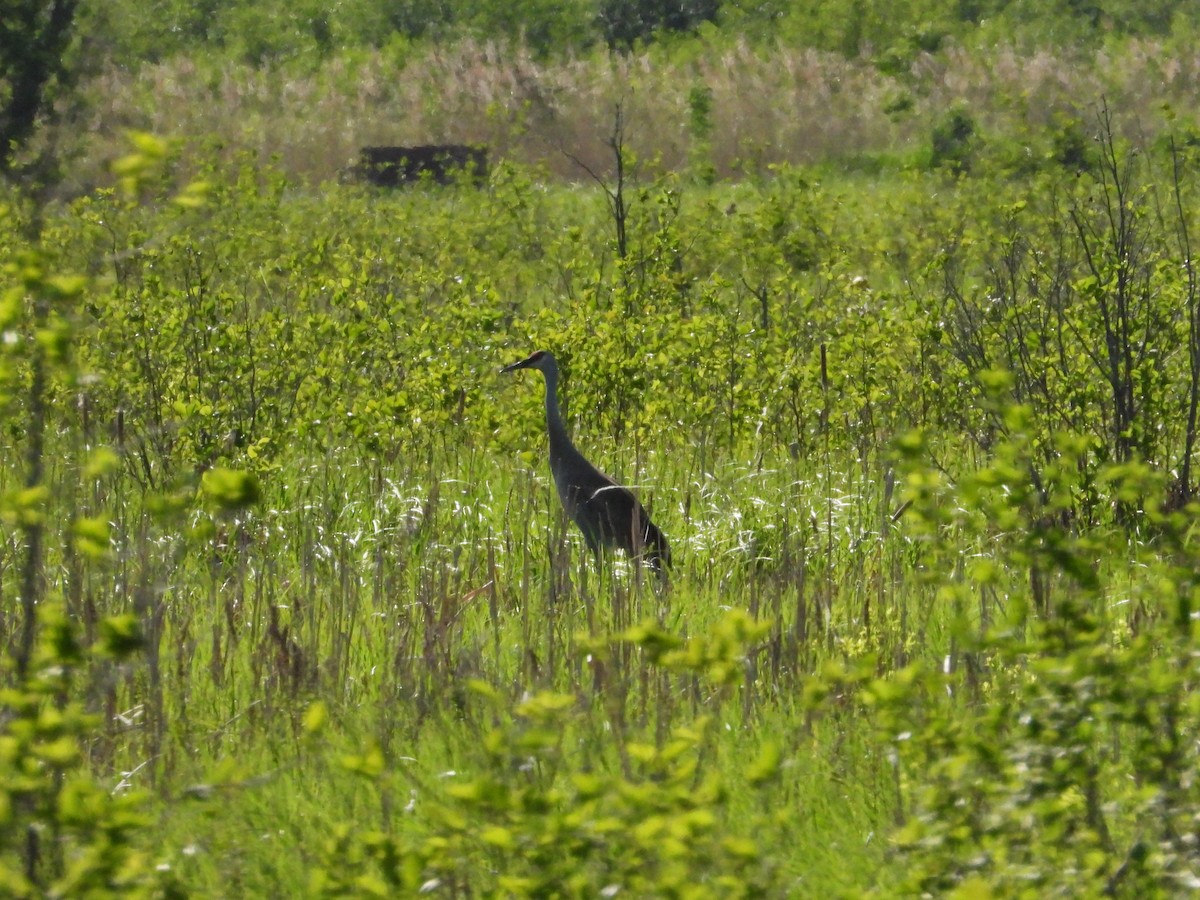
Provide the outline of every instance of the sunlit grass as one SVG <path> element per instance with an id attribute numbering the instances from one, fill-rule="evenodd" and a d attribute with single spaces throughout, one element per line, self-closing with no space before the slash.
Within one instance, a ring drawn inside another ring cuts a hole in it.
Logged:
<path id="1" fill-rule="evenodd" d="M 766 738 L 786 746 L 788 762 L 778 793 L 778 833 L 763 838 L 787 863 L 798 886 L 846 887 L 855 881 L 839 862 L 852 852 L 865 872 L 880 849 L 889 814 L 879 786 L 888 776 L 857 721 L 814 726 L 798 701 L 805 677 L 825 659 L 855 657 L 878 641 L 893 607 L 910 602 L 881 567 L 904 548 L 899 536 L 878 537 L 882 486 L 856 475 L 837 476 L 785 455 L 776 469 L 727 464 L 708 472 L 681 454 L 647 454 L 640 482 L 676 548 L 670 587 L 661 589 L 619 557 L 598 567 L 559 509 L 541 459 L 470 455 L 445 468 L 436 457 L 401 468 L 334 458 L 288 463 L 266 479 L 262 506 L 224 521 L 181 554 L 167 537 L 117 544 L 118 567 L 130 569 L 131 591 L 156 590 L 163 623 L 159 647 L 162 711 L 139 707 L 146 686 L 141 678 L 110 685 L 112 708 L 136 710 L 109 729 L 102 766 L 130 786 L 150 788 L 173 800 L 160 813 L 179 876 L 256 893 L 272 885 L 303 889 L 308 848 L 327 838 L 331 823 L 420 829 L 422 798 L 451 782 L 479 727 L 465 681 L 480 678 L 517 700 L 530 691 L 552 689 L 576 694 L 585 713 L 579 738 L 616 766 L 607 696 L 623 696 L 625 728 L 659 734 L 706 714 L 718 717 L 719 753 L 710 763 L 733 777 Z M 687 679 L 659 676 L 637 655 L 614 658 L 602 674 L 579 648 L 580 636 L 612 633 L 648 617 L 684 635 L 703 633 L 727 608 L 747 608 L 775 623 L 772 640 L 747 672 L 747 697 L 723 700 Z M 394 782 L 380 795 L 339 770 L 331 758 L 385 746 Z M 304 734 L 300 717 L 317 698 L 330 707 L 332 727 L 316 738 Z M 863 611 L 883 602 L 868 624 Z"/>

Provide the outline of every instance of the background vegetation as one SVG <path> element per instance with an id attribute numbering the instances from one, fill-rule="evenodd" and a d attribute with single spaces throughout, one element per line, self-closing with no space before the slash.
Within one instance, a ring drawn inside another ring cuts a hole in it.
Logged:
<path id="1" fill-rule="evenodd" d="M 130 128 L 187 141 L 186 160 L 217 157 L 230 169 L 247 150 L 310 185 L 339 178 L 364 144 L 484 143 L 496 157 L 534 166 L 556 178 L 579 182 L 612 166 L 606 148 L 617 103 L 625 109 L 631 151 L 663 172 L 694 167 L 725 179 L 765 175 L 777 164 L 826 164 L 866 171 L 924 162 L 935 129 L 965 115 L 981 141 L 1005 144 L 1013 156 L 1045 149 L 1029 140 L 1092 118 L 1101 98 L 1119 111 L 1122 134 L 1145 141 L 1159 131 L 1163 103 L 1179 111 L 1197 106 L 1197 14 L 1189 3 L 879 3 L 845 0 L 798 4 L 616 2 L 603 4 L 402 4 L 360 0 L 314 5 L 224 2 L 133 4 L 118 3 L 77 5 L 78 28 L 68 56 L 81 88 L 69 103 L 60 100 L 59 157 L 68 156 L 62 193 L 76 194 L 107 183 L 104 165 L 124 153 L 124 132 Z M 607 46 L 603 10 L 621 9 L 642 36 Z"/>
<path id="2" fill-rule="evenodd" d="M 0 222 L 4 291 L 0 298 L 0 632 L 8 648 L 0 732 L 0 881 L 12 895 L 824 896 L 833 893 L 1156 897 L 1194 889 L 1197 875 L 1195 450 L 1200 396 L 1200 298 L 1191 246 L 1198 212 L 1190 8 L 1108 3 L 1036 13 L 1022 4 L 906 5 L 884 24 L 872 3 L 761 7 L 554 4 L 504 41 L 491 7 L 390 6 L 387 29 L 376 5 L 342 3 L 320 21 L 301 6 L 160 4 L 158 17 L 127 18 L 85 4 L 34 134 L 13 146 Z M 596 566 L 550 494 L 537 382 L 495 373 L 537 346 L 564 362 L 566 405 L 580 445 L 609 472 L 638 487 L 675 550 L 671 586 L 659 590 L 620 559 Z M 342 140 L 488 140 L 498 161 L 487 185 L 379 193 L 330 179 Z"/>

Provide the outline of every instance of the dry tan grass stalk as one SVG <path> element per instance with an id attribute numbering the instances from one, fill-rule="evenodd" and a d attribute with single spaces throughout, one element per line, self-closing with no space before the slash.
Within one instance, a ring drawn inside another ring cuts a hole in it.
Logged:
<path id="1" fill-rule="evenodd" d="M 247 150 L 275 157 L 292 176 L 313 182 L 337 177 L 364 144 L 487 143 L 493 155 L 543 166 L 550 175 L 579 181 L 585 175 L 572 157 L 599 173 L 608 171 L 613 157 L 607 146 L 617 103 L 625 108 L 627 145 L 646 164 L 674 170 L 686 166 L 693 153 L 688 96 L 696 85 L 711 91 L 713 129 L 707 148 L 718 175 L 757 173 L 777 163 L 808 163 L 914 150 L 928 140 L 931 123 L 952 106 L 962 105 L 986 128 L 998 130 L 1050 126 L 1061 111 L 1079 112 L 1104 98 L 1143 134 L 1163 100 L 1184 111 L 1200 107 L 1200 47 L 1177 52 L 1149 39 L 1085 55 L 1048 49 L 1024 53 L 1008 46 L 985 50 L 949 45 L 936 56 L 920 55 L 901 77 L 886 76 L 866 61 L 792 47 L 761 48 L 742 41 L 677 64 L 656 50 L 626 57 L 596 54 L 544 64 L 521 46 L 467 41 L 420 51 L 399 64 L 383 51 L 338 57 L 308 75 L 234 65 L 215 68 L 182 59 L 145 67 L 136 73 L 110 70 L 90 85 L 97 111 L 83 125 L 89 144 L 79 175 L 82 183 L 103 181 L 101 162 L 116 153 L 123 129 L 136 128 L 192 140 L 216 136 L 228 156 Z M 897 97 L 909 99 L 908 112 L 889 115 L 889 105 Z"/>

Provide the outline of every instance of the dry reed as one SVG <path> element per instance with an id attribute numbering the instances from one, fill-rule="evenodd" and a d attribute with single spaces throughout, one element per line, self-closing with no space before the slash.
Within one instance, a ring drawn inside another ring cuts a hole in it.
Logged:
<path id="1" fill-rule="evenodd" d="M 704 150 L 719 177 L 764 173 L 775 163 L 807 164 L 911 153 L 925 145 L 933 122 L 948 109 L 960 105 L 985 127 L 1006 135 L 1053 124 L 1062 113 L 1080 115 L 1103 98 L 1144 135 L 1163 102 L 1181 110 L 1200 109 L 1200 49 L 1175 50 L 1158 40 L 1132 40 L 1120 46 L 1083 53 L 1051 49 L 945 47 L 935 55 L 918 55 L 904 72 L 885 74 L 867 60 L 793 47 L 761 48 L 742 41 L 679 61 L 653 50 L 626 57 L 600 53 L 545 63 L 520 46 L 470 41 L 425 49 L 397 63 L 383 51 L 339 56 L 308 74 L 230 64 L 218 68 L 180 58 L 131 72 L 112 69 L 92 83 L 93 114 L 79 131 L 88 137 L 78 175 L 84 183 L 99 181 L 102 161 L 119 151 L 122 129 L 135 128 L 192 142 L 216 141 L 225 160 L 247 150 L 278 163 L 288 174 L 310 183 L 338 177 L 363 144 L 486 143 L 494 156 L 543 167 L 548 176 L 571 180 L 586 177 L 578 162 L 600 173 L 608 169 L 615 106 L 624 106 L 627 145 L 646 164 L 678 170 L 695 157 L 688 95 L 699 86 L 712 95 L 711 129 Z"/>

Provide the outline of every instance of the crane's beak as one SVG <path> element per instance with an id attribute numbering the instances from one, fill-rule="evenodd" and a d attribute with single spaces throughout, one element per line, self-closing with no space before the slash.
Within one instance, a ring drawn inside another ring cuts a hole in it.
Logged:
<path id="1" fill-rule="evenodd" d="M 500 371 L 501 374 L 508 373 L 525 368 L 530 367 L 533 356 L 503 367 Z"/>

